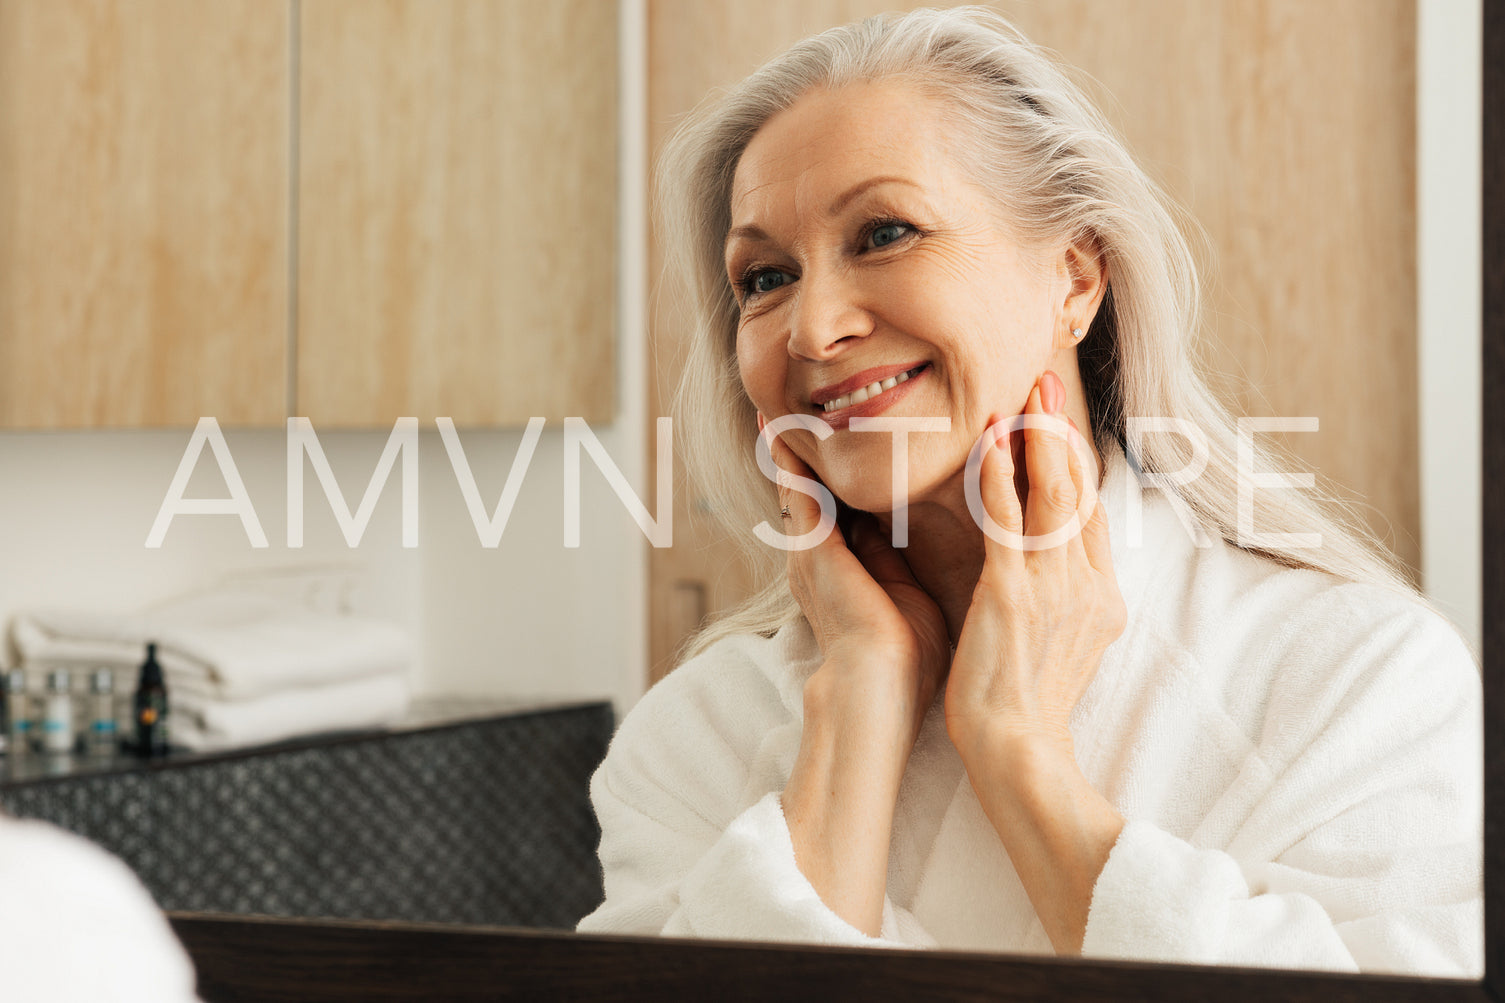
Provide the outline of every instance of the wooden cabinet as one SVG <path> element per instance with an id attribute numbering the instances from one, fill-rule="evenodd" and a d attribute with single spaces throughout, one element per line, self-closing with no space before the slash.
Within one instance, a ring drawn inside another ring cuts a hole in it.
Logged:
<path id="1" fill-rule="evenodd" d="M 288 272 L 289 23 L 287 6 L 256 0 L 142 0 L 130 3 L 86 3 L 75 0 L 0 0 L 0 427 L 30 429 L 192 425 L 200 415 L 214 415 L 227 425 L 270 425 L 281 421 L 286 403 Z"/>
<path id="2" fill-rule="evenodd" d="M 296 407 L 319 427 L 389 424 L 395 415 L 448 416 L 463 425 L 520 425 L 533 415 L 609 420 L 614 410 L 613 349 L 616 237 L 616 5 L 602 0 L 511 0 L 507 2 L 302 0 L 301 14 L 297 365 Z"/>
<path id="3" fill-rule="evenodd" d="M 259 0 L 0 0 L 0 428 L 188 427 L 205 414 L 228 426 L 278 426 L 288 414 L 307 415 L 320 427 L 388 427 L 397 415 L 452 416 L 461 425 L 520 425 L 533 415 L 607 420 L 613 413 L 616 187 L 616 8 L 599 0 L 539 4 L 523 0 L 305 0 L 297 4 Z"/>

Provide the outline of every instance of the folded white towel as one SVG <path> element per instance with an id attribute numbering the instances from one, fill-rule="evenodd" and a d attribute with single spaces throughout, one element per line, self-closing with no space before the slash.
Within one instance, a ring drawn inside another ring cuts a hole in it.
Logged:
<path id="1" fill-rule="evenodd" d="M 411 662 L 411 647 L 405 630 L 388 623 L 311 610 L 295 602 L 245 589 L 222 589 L 125 615 L 67 610 L 44 610 L 16 616 L 12 636 L 24 665 L 41 669 L 63 666 L 139 666 L 144 656 L 144 643 L 155 640 L 170 691 L 180 689 L 228 699 L 246 699 L 295 687 L 406 672 Z"/>
<path id="2" fill-rule="evenodd" d="M 411 703 L 410 689 L 402 674 L 388 674 L 316 686 L 300 687 L 241 701 L 207 700 L 192 694 L 169 695 L 169 738 L 173 744 L 204 752 L 267 743 L 322 732 L 387 726 L 402 718 Z"/>

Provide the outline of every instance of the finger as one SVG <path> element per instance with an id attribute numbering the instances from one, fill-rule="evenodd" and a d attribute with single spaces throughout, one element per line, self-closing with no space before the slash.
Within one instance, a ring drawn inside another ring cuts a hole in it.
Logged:
<path id="1" fill-rule="evenodd" d="M 984 452 L 980 474 L 981 495 L 985 512 L 1001 529 L 1017 538 L 1024 533 L 1023 507 L 1016 484 L 1014 453 L 1009 439 L 993 441 Z M 1022 566 L 1023 552 L 1017 544 L 1007 545 L 988 536 L 985 543 L 987 560 L 1003 562 L 1007 566 Z M 995 416 L 989 423 L 989 429 L 999 419 Z"/>
<path id="2" fill-rule="evenodd" d="M 1067 428 L 1061 415 L 1064 398 L 1064 388 L 1055 374 L 1047 371 L 1031 392 L 1025 412 L 1047 419 L 1040 426 L 1027 429 L 1025 454 L 1029 485 L 1024 517 L 1026 532 L 1033 536 L 1043 536 L 1067 525 L 1076 511 L 1078 494 L 1070 473 L 1068 455 L 1069 445 L 1063 433 Z M 1054 410 L 1048 412 L 1042 399 L 1045 393 L 1052 394 Z"/>
<path id="3" fill-rule="evenodd" d="M 785 532 L 789 531 L 788 523 L 792 516 L 792 510 L 790 506 L 791 496 L 798 494 L 791 489 L 791 477 L 803 473 L 799 468 L 799 461 L 779 438 L 769 433 L 766 421 L 760 412 L 758 416 L 759 431 L 768 449 L 776 470 L 775 485 L 782 518 L 785 522 Z"/>
<path id="4" fill-rule="evenodd" d="M 766 428 L 763 435 L 775 468 L 779 517 L 775 522 L 775 530 L 794 541 L 791 555 L 818 550 L 834 545 L 841 549 L 845 548 L 841 531 L 834 525 L 837 506 L 834 497 L 811 468 L 782 438 L 769 435 Z"/>
<path id="5" fill-rule="evenodd" d="M 869 513 L 861 511 L 851 511 L 845 528 L 849 549 L 866 565 L 871 561 L 880 561 L 884 551 L 893 549 L 884 537 L 873 516 Z"/>
<path id="6" fill-rule="evenodd" d="M 1081 437 L 1075 428 L 1074 422 L 1067 418 L 1071 428 L 1066 455 L 1068 469 L 1077 505 L 1073 510 L 1072 520 L 1080 519 L 1081 500 L 1084 496 L 1086 478 L 1083 473 L 1080 453 L 1078 447 Z M 1082 527 L 1078 527 L 1067 542 L 1067 546 L 1072 559 L 1086 562 L 1085 543 L 1082 537 Z"/>
<path id="7" fill-rule="evenodd" d="M 798 535 L 812 528 L 820 518 L 820 506 L 816 499 L 802 491 L 795 490 L 793 477 L 814 478 L 811 470 L 781 439 L 770 439 L 770 452 L 779 471 L 777 484 L 780 515 L 785 524 L 784 532 L 790 535 Z"/>
<path id="8" fill-rule="evenodd" d="M 919 587 L 918 582 L 903 555 L 893 547 L 889 536 L 883 532 L 876 518 L 869 513 L 859 512 L 852 517 L 847 545 L 871 577 L 881 584 L 907 584 Z"/>
<path id="9" fill-rule="evenodd" d="M 1088 561 L 1093 568 L 1100 573 L 1111 577 L 1113 573 L 1111 543 L 1105 507 L 1099 497 L 1091 515 L 1081 534 L 1083 548 Z"/>
<path id="10" fill-rule="evenodd" d="M 1073 482 L 1078 492 L 1079 502 L 1078 512 L 1090 505 L 1091 509 L 1081 531 L 1073 542 L 1074 549 L 1078 549 L 1092 567 L 1100 573 L 1112 575 L 1111 540 L 1109 534 L 1105 507 L 1096 487 L 1097 473 L 1096 462 L 1092 463 L 1090 473 L 1086 467 L 1090 456 L 1087 442 L 1073 420 L 1068 417 L 1067 421 L 1071 428 L 1070 450 L 1068 454 Z"/>

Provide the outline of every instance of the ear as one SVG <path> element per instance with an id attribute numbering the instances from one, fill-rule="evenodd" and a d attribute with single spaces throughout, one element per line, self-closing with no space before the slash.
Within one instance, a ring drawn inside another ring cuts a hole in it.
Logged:
<path id="1" fill-rule="evenodd" d="M 1066 245 L 1058 261 L 1059 273 L 1065 281 L 1065 295 L 1061 305 L 1061 321 L 1058 334 L 1062 347 L 1074 346 L 1086 338 L 1108 288 L 1108 269 L 1105 257 L 1095 237 L 1089 234 Z M 1083 332 L 1082 337 L 1074 337 L 1072 333 L 1075 328 Z"/>

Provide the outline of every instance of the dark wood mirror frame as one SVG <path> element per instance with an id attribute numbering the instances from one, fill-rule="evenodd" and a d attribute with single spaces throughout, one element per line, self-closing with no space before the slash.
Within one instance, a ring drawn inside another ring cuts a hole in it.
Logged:
<path id="1" fill-rule="evenodd" d="M 393 1000 L 697 998 L 919 997 L 929 999 L 1135 998 L 1233 1003 L 1238 1000 L 1389 1001 L 1429 999 L 1496 1000 L 1505 997 L 1505 818 L 1505 394 L 1485 394 L 1483 404 L 1483 649 L 1485 741 L 1485 885 L 1486 977 L 1480 982 L 1042 959 L 934 951 L 883 951 L 596 936 L 527 930 L 174 915 L 171 922 L 198 966 L 200 993 L 208 1003 L 241 1000 Z M 1505 387 L 1505 0 L 1485 0 L 1483 30 L 1483 387 Z"/>

